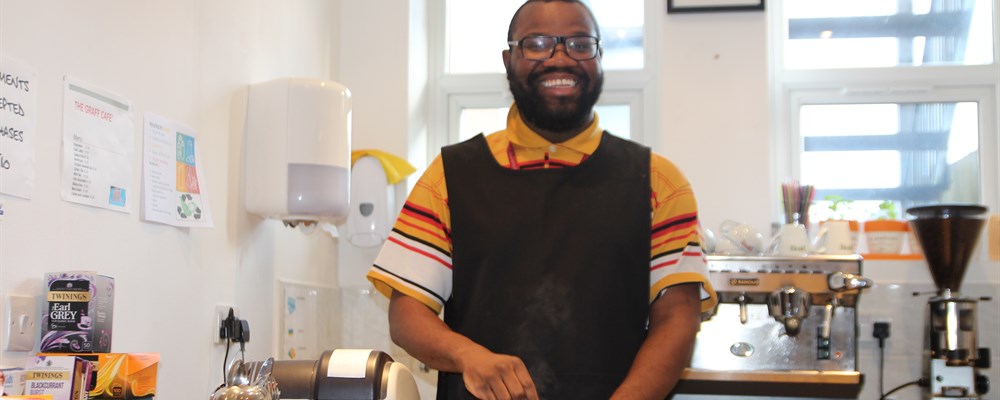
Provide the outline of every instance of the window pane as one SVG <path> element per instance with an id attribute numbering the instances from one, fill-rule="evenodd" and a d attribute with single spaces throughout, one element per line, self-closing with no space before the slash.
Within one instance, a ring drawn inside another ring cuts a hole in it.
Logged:
<path id="1" fill-rule="evenodd" d="M 935 65 L 983 65 L 993 63 L 993 2 L 989 0 L 785 0 L 783 9 L 787 32 L 784 45 L 785 67 L 791 69 L 881 67 Z"/>
<path id="2" fill-rule="evenodd" d="M 469 139 L 481 133 L 486 135 L 502 129 L 506 126 L 506 119 L 509 109 L 507 106 L 502 108 L 464 108 L 461 112 L 459 125 L 459 142 Z"/>
<path id="3" fill-rule="evenodd" d="M 638 70 L 644 68 L 644 38 L 643 34 L 644 20 L 644 2 L 640 0 L 594 0 L 587 2 L 591 8 L 599 22 L 602 37 L 601 46 L 604 50 L 603 57 L 603 67 L 607 70 Z"/>
<path id="4" fill-rule="evenodd" d="M 616 136 L 628 139 L 631 138 L 630 133 L 631 110 L 629 105 L 618 105 L 612 104 L 610 105 L 597 105 L 593 108 L 600 118 L 600 123 L 603 128 Z"/>
<path id="5" fill-rule="evenodd" d="M 459 124 L 459 141 L 464 141 L 480 133 L 487 134 L 503 129 L 506 125 L 506 119 L 509 108 L 462 108 Z M 629 105 L 596 105 L 595 110 L 599 116 L 602 127 L 613 134 L 626 139 L 630 138 L 630 116 L 631 110 Z"/>
<path id="6" fill-rule="evenodd" d="M 506 38 L 510 19 L 516 9 L 522 4 L 524 0 L 496 0 L 486 1 L 448 0 L 446 4 L 446 73 L 488 73 L 505 72 L 500 52 L 507 49 Z"/>
<path id="7" fill-rule="evenodd" d="M 504 73 L 500 54 L 506 47 L 506 36 L 510 18 L 524 0 L 479 1 L 458 0 L 447 0 L 446 7 L 446 72 L 458 74 L 473 73 Z M 584 2 L 590 6 L 599 22 L 602 36 L 601 46 L 604 50 L 603 65 L 606 70 L 619 70 L 642 69 L 644 65 L 643 41 L 644 4 L 643 0 L 592 0 Z"/>
<path id="8" fill-rule="evenodd" d="M 976 102 L 953 103 L 907 103 L 803 105 L 800 109 L 799 131 L 803 140 L 800 161 L 800 181 L 816 186 L 816 199 L 834 196 L 870 205 L 889 200 L 907 208 L 914 205 L 947 202 L 978 203 L 980 199 L 979 126 L 979 110 Z"/>

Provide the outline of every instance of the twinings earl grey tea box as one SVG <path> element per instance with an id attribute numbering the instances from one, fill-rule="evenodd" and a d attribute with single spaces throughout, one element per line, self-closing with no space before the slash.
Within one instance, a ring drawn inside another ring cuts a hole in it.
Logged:
<path id="1" fill-rule="evenodd" d="M 91 271 L 72 271 L 46 274 L 47 300 L 46 314 L 42 317 L 42 334 L 39 352 L 100 353 L 107 353 L 111 351 L 114 289 L 114 279 Z"/>

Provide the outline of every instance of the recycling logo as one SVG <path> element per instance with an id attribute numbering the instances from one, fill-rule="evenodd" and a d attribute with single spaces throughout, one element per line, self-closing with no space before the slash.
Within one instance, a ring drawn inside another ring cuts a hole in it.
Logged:
<path id="1" fill-rule="evenodd" d="M 202 214 L 201 208 L 195 203 L 192 195 L 186 193 L 181 195 L 180 196 L 180 201 L 177 210 L 178 213 L 181 218 L 186 219 L 190 218 L 198 221 L 201 218 Z"/>

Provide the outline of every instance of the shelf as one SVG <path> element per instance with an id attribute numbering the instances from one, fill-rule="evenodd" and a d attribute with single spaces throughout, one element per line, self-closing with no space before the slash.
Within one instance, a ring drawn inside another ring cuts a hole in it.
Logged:
<path id="1" fill-rule="evenodd" d="M 924 258 L 922 254 L 876 254 L 870 253 L 868 254 L 862 254 L 863 260 L 923 260 Z"/>

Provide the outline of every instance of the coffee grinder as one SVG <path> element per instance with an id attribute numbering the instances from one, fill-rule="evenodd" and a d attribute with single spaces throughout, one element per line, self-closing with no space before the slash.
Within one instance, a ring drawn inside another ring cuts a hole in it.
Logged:
<path id="1" fill-rule="evenodd" d="M 989 349 L 977 347 L 977 334 L 976 306 L 980 298 L 962 297 L 959 292 L 963 277 L 984 223 L 983 215 L 987 208 L 977 205 L 936 205 L 911 208 L 906 211 L 912 216 L 910 223 L 913 231 L 920 243 L 938 293 L 928 301 L 926 310 L 924 358 L 923 373 L 924 399 L 978 399 L 990 389 L 988 377 L 977 373 L 979 369 L 988 368 L 990 361 Z"/>

